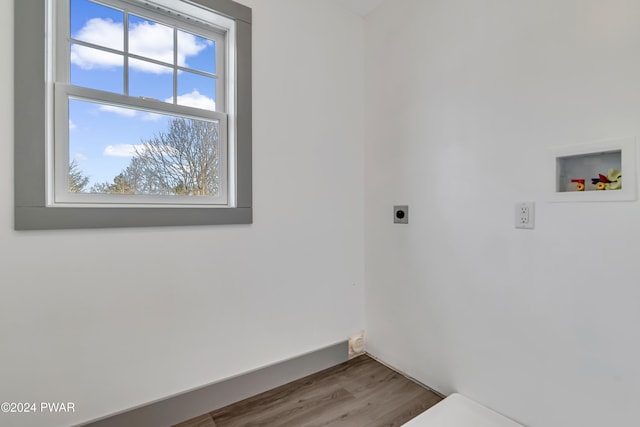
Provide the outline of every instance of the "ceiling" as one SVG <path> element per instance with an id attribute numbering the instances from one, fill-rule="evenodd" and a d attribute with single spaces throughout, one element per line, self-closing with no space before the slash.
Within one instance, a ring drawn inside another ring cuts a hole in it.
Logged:
<path id="1" fill-rule="evenodd" d="M 364 17 L 380 5 L 384 0 L 333 0 L 334 2 L 351 11 L 359 15 Z"/>

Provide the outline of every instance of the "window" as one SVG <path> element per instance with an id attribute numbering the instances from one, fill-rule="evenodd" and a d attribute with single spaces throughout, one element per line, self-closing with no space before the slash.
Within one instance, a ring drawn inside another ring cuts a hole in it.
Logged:
<path id="1" fill-rule="evenodd" d="M 15 229 L 108 227 L 250 223 L 252 219 L 251 198 L 251 50 L 250 9 L 228 0 L 177 1 L 173 0 L 43 0 L 39 2 L 16 2 L 15 107 L 16 120 L 15 165 Z M 29 22 L 43 22 L 42 29 L 33 27 Z"/>

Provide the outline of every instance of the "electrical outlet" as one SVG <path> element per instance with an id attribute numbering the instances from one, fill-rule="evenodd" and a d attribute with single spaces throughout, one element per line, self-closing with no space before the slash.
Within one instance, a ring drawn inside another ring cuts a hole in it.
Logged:
<path id="1" fill-rule="evenodd" d="M 535 202 L 522 202 L 520 203 L 516 203 L 515 208 L 515 228 L 522 229 L 534 229 L 535 209 Z"/>
<path id="2" fill-rule="evenodd" d="M 393 211 L 394 217 L 393 219 L 395 224 L 408 224 L 408 219 L 409 209 L 408 205 L 397 205 L 393 207 Z"/>

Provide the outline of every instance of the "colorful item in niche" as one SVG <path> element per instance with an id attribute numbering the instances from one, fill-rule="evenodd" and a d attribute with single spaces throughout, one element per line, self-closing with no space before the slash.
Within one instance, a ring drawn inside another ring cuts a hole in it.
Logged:
<path id="1" fill-rule="evenodd" d="M 571 181 L 572 183 L 576 183 L 576 191 L 585 191 L 585 180 L 583 179 L 572 179 Z"/>
<path id="2" fill-rule="evenodd" d="M 592 184 L 594 184 L 597 190 L 617 190 L 621 189 L 621 170 L 612 169 L 608 171 L 607 176 L 600 174 L 598 178 L 592 178 Z"/>
<path id="3" fill-rule="evenodd" d="M 596 186 L 596 190 L 604 190 L 606 189 L 606 185 L 610 182 L 607 177 L 600 173 L 598 178 L 592 178 L 592 184 Z"/>
<path id="4" fill-rule="evenodd" d="M 622 179 L 621 170 L 612 169 L 608 171 L 607 180 L 608 178 L 609 182 L 606 186 L 608 190 L 617 190 L 621 189 L 622 183 Z"/>

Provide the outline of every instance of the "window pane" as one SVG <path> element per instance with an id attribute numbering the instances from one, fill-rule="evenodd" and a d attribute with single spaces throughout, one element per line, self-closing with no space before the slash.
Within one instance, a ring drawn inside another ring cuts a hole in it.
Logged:
<path id="1" fill-rule="evenodd" d="M 123 80 L 123 56 L 121 55 L 108 52 L 79 45 L 73 44 L 71 50 L 70 83 L 73 85 L 112 92 L 122 94 L 124 85 Z"/>
<path id="2" fill-rule="evenodd" d="M 164 62 L 168 64 L 174 64 L 174 37 L 173 28 L 154 21 L 133 15 L 129 15 L 129 49 L 130 53 Z"/>
<path id="3" fill-rule="evenodd" d="M 147 97 L 166 102 L 173 103 L 173 69 L 152 63 L 131 58 L 129 61 L 129 95 L 136 97 Z"/>
<path id="4" fill-rule="evenodd" d="M 216 79 L 188 72 L 182 72 L 178 74 L 178 98 L 177 102 L 179 105 L 188 106 L 215 111 L 216 109 Z"/>
<path id="5" fill-rule="evenodd" d="M 214 74 L 216 73 L 216 42 L 212 40 L 182 31 L 178 31 L 178 63 L 189 68 Z"/>
<path id="6" fill-rule="evenodd" d="M 82 41 L 122 51 L 124 43 L 123 31 L 124 13 L 118 10 L 101 5 L 95 3 L 87 0 L 71 0 L 70 9 L 70 33 L 72 38 Z"/>
<path id="7" fill-rule="evenodd" d="M 69 103 L 69 125 L 70 191 L 79 187 L 71 184 L 87 181 L 80 191 L 89 193 L 112 194 L 218 196 L 220 189 L 220 156 L 219 123 L 215 121 L 196 120 L 79 100 L 71 99 Z"/>

